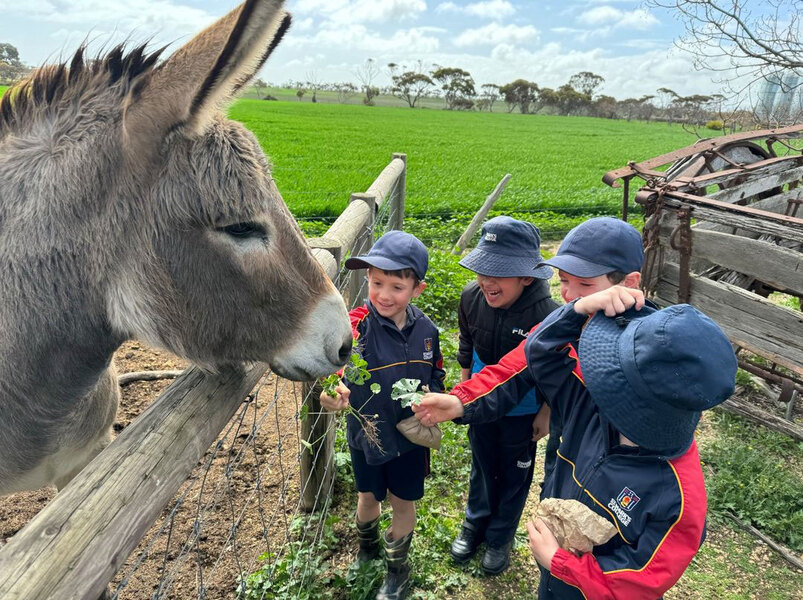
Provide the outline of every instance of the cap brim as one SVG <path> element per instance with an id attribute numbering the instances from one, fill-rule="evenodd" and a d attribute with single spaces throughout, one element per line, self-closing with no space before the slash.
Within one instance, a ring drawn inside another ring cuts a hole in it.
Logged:
<path id="1" fill-rule="evenodd" d="M 566 254 L 561 254 L 547 260 L 541 261 L 538 266 L 548 265 L 556 268 L 576 277 L 587 278 L 595 277 L 615 271 L 616 269 L 607 266 L 594 263 L 574 255 Z"/>
<path id="2" fill-rule="evenodd" d="M 633 360 L 635 326 L 622 326 L 613 318 L 606 317 L 603 313 L 597 313 L 585 327 L 581 336 L 578 351 L 583 378 L 592 399 L 603 417 L 610 422 L 617 431 L 641 447 L 675 457 L 687 449 L 693 440 L 693 435 L 701 412 L 680 409 L 665 403 L 643 397 L 644 392 L 637 393 L 621 365 Z M 627 319 L 639 319 L 652 313 L 656 310 L 645 306 L 640 311 L 630 310 L 619 316 Z"/>
<path id="3" fill-rule="evenodd" d="M 416 274 L 419 279 L 423 280 L 423 275 L 416 272 L 415 268 L 409 264 L 405 264 L 382 256 L 359 256 L 347 259 L 344 263 L 347 269 L 361 269 L 371 267 L 375 267 L 387 271 L 399 271 L 405 269 L 412 269 Z"/>
<path id="4" fill-rule="evenodd" d="M 490 277 L 531 277 L 539 279 L 549 279 L 552 275 L 552 269 L 548 267 L 538 267 L 540 258 L 514 256 L 492 253 L 479 249 L 475 249 L 458 262 L 461 266 L 478 274 Z"/>

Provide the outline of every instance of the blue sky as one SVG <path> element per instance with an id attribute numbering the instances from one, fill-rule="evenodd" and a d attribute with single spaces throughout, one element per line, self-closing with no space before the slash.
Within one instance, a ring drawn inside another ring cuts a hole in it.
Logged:
<path id="1" fill-rule="evenodd" d="M 420 60 L 427 69 L 433 64 L 460 67 L 469 71 L 478 85 L 485 83 L 503 84 L 520 77 L 537 82 L 540 86 L 558 87 L 576 72 L 587 70 L 602 75 L 606 81 L 599 91 L 621 99 L 654 93 L 658 87 L 668 87 L 683 95 L 720 91 L 711 74 L 695 71 L 690 56 L 676 49 L 673 42 L 683 32 L 679 23 L 667 11 L 644 8 L 638 0 L 498 0 L 470 1 L 410 0 L 288 0 L 287 7 L 294 15 L 294 25 L 260 75 L 271 83 L 314 78 L 320 81 L 356 81 L 355 71 L 369 56 L 383 67 L 390 62 L 412 66 Z M 135 41 L 153 40 L 154 45 L 179 44 L 235 6 L 237 0 L 0 0 L 0 41 L 16 45 L 24 62 L 35 65 L 67 56 L 87 37 L 94 48 L 128 39 Z M 390 81 L 384 69 L 377 82 L 381 85 Z"/>

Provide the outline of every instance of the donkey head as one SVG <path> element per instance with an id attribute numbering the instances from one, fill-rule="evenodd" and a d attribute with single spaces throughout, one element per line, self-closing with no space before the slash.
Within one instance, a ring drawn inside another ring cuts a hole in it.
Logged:
<path id="1" fill-rule="evenodd" d="M 156 56 L 145 56 L 140 48 L 125 56 L 118 48 L 103 60 L 84 65 L 80 51 L 69 68 L 39 74 L 0 105 L 0 143 L 22 151 L 18 160 L 27 162 L 28 179 L 38 179 L 47 172 L 61 183 L 28 193 L 20 206 L 41 204 L 39 230 L 55 239 L 60 269 L 78 281 L 74 311 L 96 311 L 93 323 L 101 323 L 117 341 L 135 336 L 207 366 L 234 361 L 267 361 L 283 377 L 309 379 L 333 372 L 346 361 L 352 344 L 345 304 L 314 258 L 271 177 L 270 168 L 255 138 L 240 124 L 225 119 L 220 108 L 257 72 L 289 26 L 290 16 L 282 11 L 283 0 L 249 0 L 198 35 L 155 68 Z M 24 146 L 40 145 L 37 165 L 26 155 Z"/>

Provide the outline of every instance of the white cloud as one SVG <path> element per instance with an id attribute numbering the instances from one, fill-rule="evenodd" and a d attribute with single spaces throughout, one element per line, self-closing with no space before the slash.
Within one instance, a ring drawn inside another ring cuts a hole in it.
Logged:
<path id="1" fill-rule="evenodd" d="M 579 15 L 577 20 L 581 23 L 588 26 L 625 27 L 629 27 L 637 29 L 646 29 L 659 23 L 658 19 L 652 14 L 646 10 L 642 9 L 638 9 L 631 11 L 625 11 L 606 5 L 596 7 L 584 12 Z"/>
<path id="2" fill-rule="evenodd" d="M 426 11 L 426 0 L 299 0 L 290 8 L 293 12 L 313 15 L 320 18 L 324 18 L 333 23 L 343 24 L 367 22 L 379 22 L 398 21 L 408 19 L 414 19 Z"/>
<path id="3" fill-rule="evenodd" d="M 439 4 L 435 9 L 436 13 L 450 12 L 455 13 L 460 13 L 475 17 L 494 20 L 500 20 L 513 15 L 516 11 L 515 7 L 507 0 L 487 0 L 485 1 L 470 3 L 464 6 L 460 6 L 455 3 L 450 1 Z"/>
<path id="4" fill-rule="evenodd" d="M 454 45 L 458 47 L 483 46 L 493 46 L 502 43 L 519 44 L 538 41 L 539 31 L 533 26 L 503 25 L 492 23 L 480 28 L 465 30 L 455 38 Z"/>
<path id="5" fill-rule="evenodd" d="M 427 27 L 396 30 L 390 37 L 368 30 L 363 24 L 353 24 L 346 26 L 321 28 L 314 35 L 306 37 L 300 36 L 290 36 L 283 42 L 282 46 L 339 52 L 349 50 L 359 51 L 369 56 L 385 55 L 392 56 L 396 53 L 413 53 L 420 57 L 428 53 L 438 50 L 441 41 L 430 34 L 433 28 Z"/>

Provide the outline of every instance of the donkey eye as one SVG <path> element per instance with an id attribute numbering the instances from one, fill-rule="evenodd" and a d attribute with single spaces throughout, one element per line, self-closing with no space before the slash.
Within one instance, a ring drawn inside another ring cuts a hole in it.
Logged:
<path id="1" fill-rule="evenodd" d="M 267 236 L 267 232 L 264 226 L 253 222 L 242 222 L 222 227 L 217 230 L 234 238 L 243 239 L 257 238 L 265 240 Z"/>

